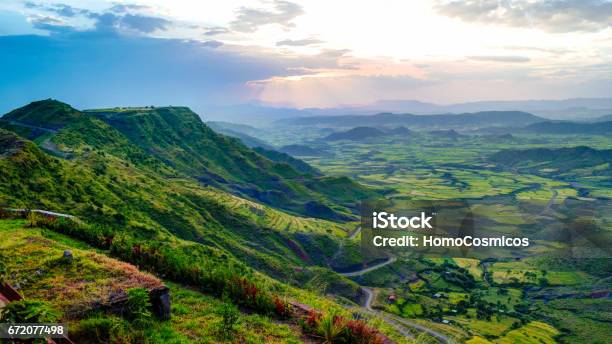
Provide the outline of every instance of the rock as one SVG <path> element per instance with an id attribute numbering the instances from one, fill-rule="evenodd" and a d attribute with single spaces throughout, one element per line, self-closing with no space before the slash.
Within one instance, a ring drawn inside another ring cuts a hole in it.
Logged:
<path id="1" fill-rule="evenodd" d="M 149 295 L 152 306 L 152 310 L 156 317 L 162 320 L 169 320 L 171 313 L 171 306 L 170 302 L 169 287 L 163 286 L 154 289 L 149 292 Z"/>
<path id="2" fill-rule="evenodd" d="M 66 262 L 70 264 L 73 262 L 74 258 L 71 250 L 65 250 L 63 253 L 63 257 Z"/>

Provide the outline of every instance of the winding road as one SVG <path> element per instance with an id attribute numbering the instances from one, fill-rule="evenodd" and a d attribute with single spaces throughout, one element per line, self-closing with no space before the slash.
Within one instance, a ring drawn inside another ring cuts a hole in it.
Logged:
<path id="1" fill-rule="evenodd" d="M 376 310 L 372 308 L 372 303 L 375 297 L 375 292 L 373 289 L 363 286 L 359 286 L 365 295 L 365 300 L 361 306 L 364 312 L 372 315 L 381 317 L 386 322 L 395 328 L 399 333 L 408 338 L 415 339 L 414 334 L 408 329 L 413 329 L 420 332 L 425 333 L 435 338 L 442 343 L 451 344 L 456 342 L 452 339 L 444 334 L 404 318 L 387 313 L 383 311 Z M 342 273 L 338 272 L 337 273 L 346 277 L 354 277 L 363 275 L 393 263 L 397 261 L 397 257 L 391 256 L 388 259 L 381 263 L 355 271 Z M 347 238 L 354 239 L 361 230 L 361 227 L 359 227 Z M 343 245 L 342 243 L 334 256 L 339 255 Z"/>
<path id="2" fill-rule="evenodd" d="M 371 305 L 375 295 L 375 291 L 367 287 L 360 287 L 366 296 L 366 298 L 362 306 L 365 310 L 368 313 L 379 316 L 384 319 L 387 323 L 391 325 L 399 332 L 406 337 L 413 339 L 416 337 L 406 328 L 411 328 L 418 331 L 423 332 L 435 338 L 440 342 L 450 344 L 455 343 L 453 339 L 441 333 L 417 323 L 416 323 L 404 318 L 373 309 Z"/>
<path id="3" fill-rule="evenodd" d="M 339 273 L 339 274 L 344 276 L 347 277 L 353 277 L 360 276 L 367 273 L 378 269 L 390 264 L 394 263 L 398 259 L 394 257 L 390 257 L 385 261 L 383 262 L 366 268 L 351 272 Z"/>
<path id="4" fill-rule="evenodd" d="M 60 217 L 65 218 L 76 219 L 76 217 L 72 215 L 59 213 L 55 212 L 37 209 L 23 209 L 7 208 L 9 209 L 4 209 L 13 212 L 22 213 L 26 213 L 31 212 L 40 214 L 53 217 Z"/>
<path id="5" fill-rule="evenodd" d="M 56 144 L 52 142 L 50 136 L 41 143 L 41 147 L 59 156 L 66 159 L 70 156 L 70 154 L 62 151 L 58 148 Z M 53 129 L 37 126 L 32 125 L 16 121 L 4 121 L 12 125 L 19 126 L 31 129 L 39 130 L 43 132 L 48 133 L 54 134 L 58 132 L 58 129 Z"/>
<path id="6" fill-rule="evenodd" d="M 362 227 L 360 225 L 354 232 L 349 235 L 348 239 L 355 239 L 357 235 L 361 232 Z"/>

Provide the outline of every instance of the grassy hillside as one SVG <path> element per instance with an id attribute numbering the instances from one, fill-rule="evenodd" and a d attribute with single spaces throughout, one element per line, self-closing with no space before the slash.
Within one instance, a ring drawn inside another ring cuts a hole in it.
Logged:
<path id="1" fill-rule="evenodd" d="M 509 149 L 498 152 L 489 157 L 491 161 L 502 165 L 517 168 L 536 169 L 534 170 L 551 169 L 563 172 L 579 169 L 589 168 L 601 166 L 592 173 L 610 175 L 610 165 L 612 162 L 612 149 L 600 150 L 584 146 L 551 149 L 549 148 L 538 148 L 518 150 Z"/>
<path id="2" fill-rule="evenodd" d="M 24 124 L 39 127 L 43 127 L 52 130 L 57 130 L 83 117 L 83 114 L 68 105 L 51 99 L 33 102 L 28 105 L 10 112 L 2 117 L 2 120 Z"/>
<path id="3" fill-rule="evenodd" d="M 68 324 L 70 338 L 77 343 L 192 343 L 216 343 L 228 340 L 228 334 L 241 342 L 262 343 L 302 343 L 306 336 L 294 322 L 251 313 L 237 311 L 231 301 L 213 297 L 176 283 L 163 281 L 170 289 L 171 318 L 164 322 L 149 314 L 145 317 L 135 318 L 131 316 L 129 306 L 123 306 L 120 311 L 105 306 L 124 296 L 132 289 L 158 287 L 162 281 L 130 264 L 108 257 L 106 253 L 73 238 L 45 229 L 29 227 L 25 220 L 0 220 L 0 253 L 3 258 L 0 262 L 10 272 L 7 281 L 17 288 L 21 295 L 33 302 L 42 302 L 57 317 L 56 321 Z M 235 325 L 228 331 L 222 324 L 229 310 L 235 315 Z M 70 263 L 63 256 L 64 250 L 70 250 L 74 258 Z"/>
<path id="4" fill-rule="evenodd" d="M 74 214 L 102 224 L 129 228 L 146 237 L 164 233 L 226 250 L 239 259 L 258 269 L 277 277 L 296 282 L 308 276 L 308 270 L 300 276 L 293 276 L 293 266 L 325 265 L 327 257 L 332 255 L 338 245 L 338 238 L 346 235 L 344 229 L 337 224 L 327 221 L 293 216 L 200 184 L 190 178 L 166 177 L 102 151 L 86 151 L 71 160 L 63 160 L 52 157 L 42 151 L 34 144 L 7 131 L 0 131 L 1 166 L 0 181 L 0 204 L 11 207 L 40 208 Z"/>
<path id="5" fill-rule="evenodd" d="M 344 191 L 332 193 L 318 186 L 320 177 L 312 168 L 300 161 L 268 152 L 261 154 L 243 145 L 239 140 L 218 134 L 204 124 L 197 114 L 185 107 L 143 108 L 123 108 L 96 110 L 81 112 L 55 100 L 43 100 L 13 111 L 0 119 L 0 126 L 33 140 L 51 153 L 65 158 L 91 151 L 103 151 L 140 166 L 147 165 L 159 173 L 169 174 L 171 169 L 177 174 L 198 179 L 202 184 L 214 186 L 248 198 L 297 213 L 332 219 L 349 219 L 358 200 L 374 195 L 372 191 L 347 179 L 341 179 L 346 190 L 352 190 L 350 197 Z M 316 208 L 310 205 L 316 201 Z M 312 209 L 322 209 L 318 213 Z"/>
<path id="6" fill-rule="evenodd" d="M 522 131 L 545 134 L 583 134 L 587 135 L 591 134 L 600 135 L 608 135 L 612 130 L 612 121 L 608 120 L 595 123 L 579 123 L 566 121 L 562 122 L 552 122 L 548 121 L 544 122 L 531 124 L 523 129 Z"/>
<path id="7" fill-rule="evenodd" d="M 119 111 L 99 110 L 91 110 L 86 113 L 101 119 L 124 134 L 131 142 L 160 159 L 176 170 L 189 176 L 196 178 L 205 184 L 216 186 L 261 202 L 311 216 L 336 219 L 345 217 L 350 211 L 349 206 L 354 207 L 356 199 L 349 197 L 344 192 L 336 193 L 327 192 L 322 187 L 315 190 L 305 185 L 318 185 L 318 179 L 297 170 L 287 163 L 273 161 L 243 145 L 239 140 L 218 134 L 204 124 L 197 115 L 187 108 L 181 107 L 169 107 Z M 373 194 L 358 184 L 347 181 L 346 188 L 356 190 L 361 193 L 361 199 Z M 317 213 L 310 211 L 306 204 L 313 201 L 333 211 Z M 340 203 L 347 207 L 332 207 Z"/>
<path id="8" fill-rule="evenodd" d="M 302 340 L 294 325 L 274 324 L 268 317 L 278 313 L 276 297 L 283 297 L 350 316 L 341 306 L 323 297 L 321 293 L 334 293 L 351 298 L 357 298 L 359 286 L 324 267 L 327 259 L 337 248 L 337 238 L 347 234 L 337 224 L 316 219 L 296 217 L 200 184 L 190 178 L 169 178 L 156 173 L 148 166 L 140 167 L 103 151 L 84 149 L 67 161 L 46 154 L 33 143 L 0 129 L 0 201 L 3 207 L 41 208 L 74 214 L 87 221 L 80 223 L 64 220 L 30 219 L 29 224 L 46 230 L 34 231 L 24 228 L 23 221 L 7 227 L 2 244 L 3 254 L 28 264 L 8 264 L 11 270 L 25 269 L 11 281 L 20 287 L 27 282 L 30 289 L 22 289 L 33 297 L 47 300 L 64 315 L 78 299 L 61 296 L 74 292 L 65 288 L 74 284 L 68 280 L 85 276 L 92 290 L 78 306 L 86 308 L 91 300 L 105 297 L 106 288 L 95 289 L 107 284 L 112 288 L 121 286 L 119 274 L 107 271 L 108 264 L 96 267 L 89 261 L 106 262 L 105 258 L 92 252 L 102 252 L 174 281 L 186 284 L 215 297 L 206 296 L 178 287 L 179 303 L 174 306 L 171 323 L 155 323 L 144 327 L 112 314 L 92 313 L 91 317 L 74 316 L 75 338 L 86 341 L 99 331 L 109 338 L 128 338 L 122 342 L 191 342 L 198 338 L 206 342 L 219 342 L 218 328 L 224 307 L 234 304 L 254 310 L 259 315 L 243 316 L 236 335 L 262 342 L 289 342 Z M 63 250 L 70 247 L 84 265 L 79 274 L 63 270 L 40 270 L 47 274 L 33 279 L 25 276 L 43 267 Z M 53 294 L 41 286 L 55 283 L 62 288 Z M 373 319 L 375 325 L 393 333 L 388 326 Z M 51 248 L 37 253 L 41 245 Z M 218 301 L 227 294 L 229 301 Z M 286 282 L 305 289 L 292 288 Z M 55 245 L 52 240 L 59 240 L 62 244 Z"/>

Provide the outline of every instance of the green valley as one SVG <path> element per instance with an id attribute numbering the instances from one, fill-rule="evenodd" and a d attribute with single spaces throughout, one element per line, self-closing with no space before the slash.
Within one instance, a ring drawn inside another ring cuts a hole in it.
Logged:
<path id="1" fill-rule="evenodd" d="M 372 308 L 418 322 L 458 340 L 473 343 L 521 343 L 575 342 L 577 337 L 592 343 L 606 343 L 608 311 L 578 311 L 581 306 L 591 310 L 596 303 L 605 309 L 610 307 L 610 258 L 591 259 L 546 257 L 549 234 L 564 227 L 566 219 L 579 218 L 580 213 L 594 214 L 590 223 L 606 236 L 599 247 L 610 250 L 609 234 L 612 227 L 612 214 L 610 207 L 611 174 L 610 170 L 612 141 L 608 136 L 589 133 L 552 133 L 536 135 L 521 128 L 500 127 L 490 131 L 508 131 L 512 134 L 489 134 L 483 129 L 468 128 L 450 135 L 439 130 L 408 126 L 409 133 L 403 136 L 383 135 L 395 127 L 393 123 L 376 130 L 380 135 L 347 136 L 346 126 L 358 119 L 339 116 L 278 123 L 261 131 L 260 139 L 278 146 L 297 145 L 304 148 L 294 154 L 326 174 L 348 176 L 385 194 L 387 198 L 402 200 L 459 200 L 469 205 L 473 214 L 494 224 L 497 231 L 511 233 L 519 228 L 531 228 L 529 233 L 540 238 L 532 252 L 515 259 L 417 258 L 397 256 L 396 262 L 350 279 L 375 291 Z M 344 245 L 343 254 L 335 258 L 339 266 L 354 266 L 362 263 L 359 236 Z M 330 140 L 330 131 L 337 131 L 339 139 Z M 358 125 L 376 119 L 359 119 Z M 326 153 L 314 155 L 309 151 Z"/>
<path id="2" fill-rule="evenodd" d="M 129 342 L 214 342 L 226 340 L 229 333 L 241 342 L 318 342 L 330 334 L 322 328 L 336 322 L 339 329 L 333 342 L 398 342 L 537 343 L 570 342 L 575 338 L 590 338 L 591 343 L 605 342 L 607 312 L 600 311 L 610 302 L 610 258 L 595 259 L 547 256 L 555 244 L 546 242 L 591 214 L 598 214 L 589 223 L 603 252 L 609 247 L 610 213 L 610 138 L 596 134 L 533 134 L 511 126 L 512 134 L 484 134 L 474 126 L 474 116 L 464 115 L 470 128 L 465 130 L 460 119 L 446 127 L 421 121 L 418 127 L 357 127 L 353 129 L 279 124 L 263 129 L 217 122 L 230 137 L 212 131 L 193 111 L 183 107 L 116 108 L 80 111 L 55 100 L 44 100 L 13 111 L 0 119 L 0 199 L 5 237 L 0 243 L 8 281 L 27 297 L 46 302 L 75 329 L 73 337 L 82 340 L 92 331 L 110 339 Z M 511 233 L 526 230 L 535 240 L 532 248 L 513 258 L 436 258 L 397 253 L 371 261 L 363 254 L 358 208 L 363 200 L 384 198 L 391 201 L 459 201 L 469 206 L 473 216 L 484 219 L 494 232 Z M 137 320 L 113 311 L 113 307 L 91 307 L 119 296 L 129 301 L 129 290 L 152 290 L 145 281 L 168 287 L 172 306 L 170 320 Z M 68 249 L 84 267 L 90 292 L 80 298 L 67 299 L 64 293 L 74 293 L 68 286 L 78 284 L 71 267 L 53 263 Z M 25 211 L 17 214 L 12 209 L 40 209 L 77 216 L 78 221 Z M 144 277 L 122 285 L 121 271 L 136 271 Z M 54 283 L 68 287 L 60 293 L 42 286 Z M 11 260 L 18 247 L 29 260 Z M 53 248 L 43 255 L 33 243 Z M 40 277 L 25 278 L 40 265 Z M 498 125 L 507 123 L 509 114 L 502 113 Z M 521 114 L 527 125 L 535 118 Z M 254 148 L 247 147 L 239 139 L 247 139 Z M 72 308 L 94 309 L 73 313 Z M 102 286 L 118 282 L 117 289 Z"/>

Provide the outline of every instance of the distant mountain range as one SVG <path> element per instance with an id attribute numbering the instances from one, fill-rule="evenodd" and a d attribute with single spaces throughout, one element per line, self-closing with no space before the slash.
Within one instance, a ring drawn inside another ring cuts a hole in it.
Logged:
<path id="1" fill-rule="evenodd" d="M 301 117 L 353 115 L 369 115 L 386 112 L 395 113 L 407 113 L 424 115 L 494 111 L 517 111 L 528 112 L 548 119 L 589 120 L 598 117 L 612 115 L 612 98 L 573 98 L 561 100 L 522 100 L 500 101 L 480 101 L 442 105 L 414 100 L 382 100 L 372 104 L 363 106 L 327 108 L 309 108 L 299 109 L 288 107 L 275 107 L 260 103 L 251 103 L 231 106 L 209 107 L 203 110 L 208 119 L 247 123 L 257 126 L 265 126 L 277 120 Z"/>
<path id="2" fill-rule="evenodd" d="M 382 113 L 374 115 L 364 116 L 357 115 L 335 116 L 324 116 L 302 117 L 280 120 L 276 122 L 278 125 L 301 126 L 351 127 L 362 126 L 376 127 L 381 126 L 391 127 L 392 126 L 405 126 L 412 129 L 417 128 L 442 128 L 447 129 L 451 128 L 462 129 L 497 126 L 515 127 L 520 126 L 524 126 L 535 123 L 545 121 L 545 119 L 526 112 L 514 111 L 488 111 L 474 113 L 434 115 L 422 115 L 404 114 Z"/>
<path id="3" fill-rule="evenodd" d="M 400 113 L 429 114 L 452 113 L 480 112 L 485 111 L 520 111 L 532 113 L 539 116 L 551 119 L 577 119 L 589 117 L 594 117 L 612 114 L 612 98 L 573 98 L 575 99 L 553 100 L 532 100 L 492 101 L 484 101 L 470 102 L 446 105 L 441 105 L 410 100 L 390 100 L 380 101 L 367 107 L 371 110 L 386 111 Z"/>

